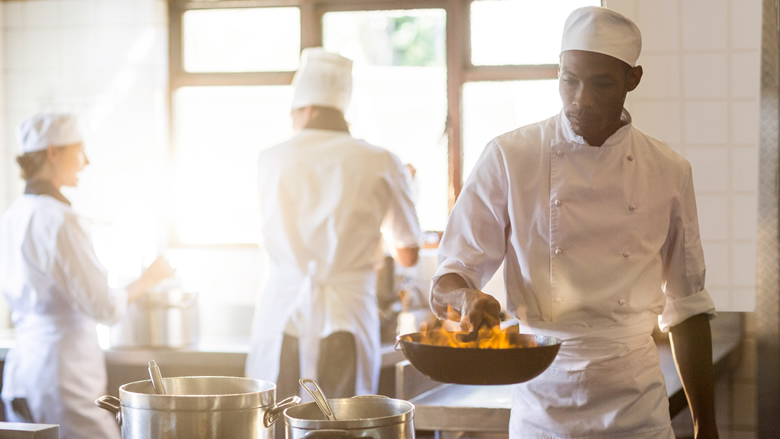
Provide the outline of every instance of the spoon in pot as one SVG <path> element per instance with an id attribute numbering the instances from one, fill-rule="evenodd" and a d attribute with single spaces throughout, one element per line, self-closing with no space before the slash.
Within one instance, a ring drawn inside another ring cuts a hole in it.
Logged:
<path id="1" fill-rule="evenodd" d="M 324 394 L 316 382 L 311 379 L 305 378 L 299 380 L 299 384 L 311 395 L 317 405 L 320 409 L 330 421 L 336 421 L 335 416 Z M 314 389 L 310 388 L 308 384 L 314 385 Z"/>
<path id="2" fill-rule="evenodd" d="M 148 363 L 148 368 L 151 379 L 152 384 L 156 392 L 156 394 L 165 395 L 166 392 L 161 374 L 159 368 L 154 360 L 150 360 Z"/>

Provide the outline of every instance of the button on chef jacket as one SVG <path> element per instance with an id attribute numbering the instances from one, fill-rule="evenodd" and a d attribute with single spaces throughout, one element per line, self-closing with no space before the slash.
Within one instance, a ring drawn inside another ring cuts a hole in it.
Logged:
<path id="1" fill-rule="evenodd" d="M 59 424 L 61 438 L 119 438 L 119 429 L 111 414 L 94 405 L 94 400 L 106 393 L 106 373 L 104 356 L 97 339 L 96 321 L 109 324 L 117 321 L 126 312 L 127 290 L 109 288 L 107 274 L 96 255 L 90 238 L 80 224 L 79 219 L 70 206 L 48 195 L 25 194 L 14 202 L 5 213 L 0 224 L 0 286 L 12 312 L 11 316 L 15 329 L 15 344 L 7 355 L 4 370 L 2 396 L 7 406 L 12 399 L 25 398 L 36 423 Z"/>
<path id="2" fill-rule="evenodd" d="M 600 147 L 592 147 L 574 133 L 564 113 L 494 138 L 485 148 L 454 206 L 439 249 L 439 264 L 433 285 L 443 273 L 459 273 L 472 288 L 483 288 L 503 261 L 508 311 L 520 320 L 520 332 L 554 336 L 564 340 L 559 354 L 549 369 L 532 381 L 514 386 L 509 437 L 621 437 L 672 437 L 664 381 L 651 335 L 656 319 L 664 331 L 700 312 L 714 315 L 714 304 L 704 287 L 705 267 L 699 232 L 690 164 L 664 143 L 645 134 L 633 126 L 626 110 L 621 117 L 625 124 Z"/>
<path id="3" fill-rule="evenodd" d="M 381 359 L 375 270 L 382 258 L 381 247 L 383 229 L 392 235 L 395 247 L 413 247 L 418 245 L 421 233 L 412 198 L 407 171 L 397 157 L 386 150 L 354 138 L 348 132 L 314 129 L 303 129 L 286 142 L 261 153 L 259 160 L 259 183 L 261 203 L 262 243 L 270 258 L 269 280 L 256 305 L 252 334 L 252 348 L 246 363 L 247 376 L 275 382 L 278 376 L 279 356 L 283 331 L 298 338 L 302 346 L 301 377 L 315 379 L 319 340 L 337 331 L 347 331 L 355 336 L 357 355 L 357 394 L 376 393 Z"/>

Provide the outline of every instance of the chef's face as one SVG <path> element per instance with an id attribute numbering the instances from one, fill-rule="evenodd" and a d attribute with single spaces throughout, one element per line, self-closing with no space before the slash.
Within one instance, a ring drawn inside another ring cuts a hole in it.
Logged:
<path id="1" fill-rule="evenodd" d="M 635 89 L 643 75 L 641 65 L 633 68 L 623 62 L 610 56 L 586 51 L 571 50 L 562 52 L 559 71 L 559 89 L 565 113 L 575 133 L 581 136 L 592 146 L 599 146 L 621 126 L 620 118 L 627 93 Z"/>
<path id="2" fill-rule="evenodd" d="M 83 143 L 77 143 L 61 147 L 50 147 L 49 156 L 53 165 L 53 173 L 52 178 L 55 185 L 62 186 L 77 186 L 78 182 L 78 173 L 82 171 L 89 161 L 85 154 Z"/>

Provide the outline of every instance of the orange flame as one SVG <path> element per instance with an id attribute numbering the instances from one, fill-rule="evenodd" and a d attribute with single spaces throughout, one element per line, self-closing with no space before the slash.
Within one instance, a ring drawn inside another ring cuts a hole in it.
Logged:
<path id="1" fill-rule="evenodd" d="M 537 346 L 531 341 L 524 342 L 522 346 L 517 343 L 519 340 L 511 335 L 517 331 L 503 330 L 498 326 L 490 328 L 481 328 L 476 333 L 472 333 L 460 331 L 448 331 L 443 329 L 439 330 L 428 331 L 423 327 L 420 333 L 421 336 L 420 343 L 424 344 L 449 347 L 464 348 L 497 349 L 505 349 L 523 347 L 532 347 Z"/>

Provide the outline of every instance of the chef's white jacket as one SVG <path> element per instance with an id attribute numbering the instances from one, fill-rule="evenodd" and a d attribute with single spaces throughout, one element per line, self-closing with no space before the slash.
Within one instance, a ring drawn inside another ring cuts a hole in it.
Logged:
<path id="1" fill-rule="evenodd" d="M 25 398 L 36 423 L 59 424 L 61 438 L 119 438 L 119 429 L 111 414 L 95 406 L 94 400 L 106 393 L 106 374 L 104 357 L 97 340 L 96 322 L 111 323 L 117 321 L 126 310 L 127 290 L 109 288 L 106 271 L 98 260 L 91 241 L 70 206 L 47 195 L 27 194 L 15 201 L 4 214 L 0 226 L 0 287 L 8 302 L 15 331 L 15 344 L 6 357 L 3 379 L 2 397 L 7 407 L 12 399 Z M 11 423 L 23 420 L 11 418 Z"/>
<path id="2" fill-rule="evenodd" d="M 396 156 L 385 150 L 354 138 L 347 132 L 313 129 L 303 129 L 286 142 L 261 153 L 259 160 L 259 183 L 261 203 L 262 243 L 270 258 L 269 281 L 256 306 L 252 335 L 252 350 L 247 360 L 246 375 L 275 382 L 278 376 L 279 356 L 283 331 L 299 338 L 302 377 L 316 379 L 316 366 L 320 339 L 338 331 L 349 331 L 355 336 L 358 359 L 356 394 L 376 393 L 381 362 L 375 269 L 381 261 L 382 228 L 391 234 L 395 247 L 413 247 L 418 245 L 421 233 L 412 198 L 408 172 Z"/>
<path id="3" fill-rule="evenodd" d="M 526 126 L 497 137 L 487 145 L 463 189 L 452 212 L 439 249 L 439 265 L 433 284 L 445 273 L 459 273 L 473 289 L 483 287 L 503 261 L 508 311 L 520 320 L 520 332 L 554 336 L 564 340 L 559 355 L 548 370 L 532 381 L 514 386 L 509 437 L 626 437 L 672 437 L 664 381 L 651 335 L 656 319 L 664 331 L 698 313 L 714 314 L 714 305 L 704 286 L 705 268 L 700 239 L 690 164 L 667 145 L 632 126 L 629 113 L 623 111 L 623 126 L 600 147 L 592 147 L 573 131 L 563 112 L 543 122 Z"/>

